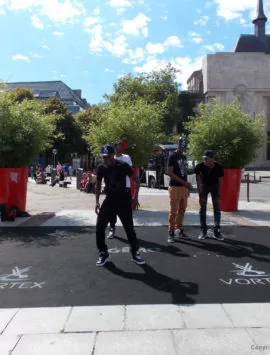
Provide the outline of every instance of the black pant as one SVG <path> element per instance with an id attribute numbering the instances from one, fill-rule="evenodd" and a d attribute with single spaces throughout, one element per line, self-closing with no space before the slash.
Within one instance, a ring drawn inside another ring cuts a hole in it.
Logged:
<path id="1" fill-rule="evenodd" d="M 110 228 L 116 229 L 115 228 L 115 226 L 117 222 L 117 214 L 115 213 L 112 217 L 110 221 Z M 130 188 L 126 188 L 129 200 L 130 200 L 130 205 L 132 200 L 131 194 L 131 190 Z"/>
<path id="2" fill-rule="evenodd" d="M 220 228 L 220 224 L 221 214 L 219 202 L 220 197 L 219 194 L 219 190 L 218 185 L 204 185 L 202 186 L 201 187 L 201 191 L 200 198 L 206 200 L 201 204 L 200 211 L 200 225 L 202 230 L 206 231 L 207 229 L 206 219 L 207 205 L 208 194 L 210 193 L 212 198 L 213 207 L 214 213 L 214 217 L 215 229 L 219 229 Z"/>
<path id="3" fill-rule="evenodd" d="M 156 171 L 157 187 L 159 188 L 161 187 L 162 177 L 163 172 L 161 168 L 157 168 Z"/>
<path id="4" fill-rule="evenodd" d="M 131 205 L 130 200 L 127 194 L 123 196 L 107 196 L 103 202 L 97 218 L 96 233 L 96 242 L 99 252 L 107 252 L 107 246 L 105 242 L 105 231 L 108 223 L 114 216 L 118 215 L 125 230 L 128 239 L 131 246 L 131 251 L 133 254 L 137 252 L 139 248 L 136 234 L 134 229 L 133 220 L 132 209 Z"/>

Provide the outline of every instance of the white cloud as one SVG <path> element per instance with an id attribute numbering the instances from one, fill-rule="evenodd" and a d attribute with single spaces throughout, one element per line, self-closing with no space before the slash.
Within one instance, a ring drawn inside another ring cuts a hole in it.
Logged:
<path id="1" fill-rule="evenodd" d="M 59 39 L 60 38 L 65 34 L 63 32 L 55 31 L 54 30 L 53 35 Z"/>
<path id="2" fill-rule="evenodd" d="M 105 72 L 109 72 L 114 73 L 114 70 L 107 68 L 105 68 Z"/>
<path id="3" fill-rule="evenodd" d="M 128 0 L 110 0 L 109 4 L 110 4 L 111 7 L 118 7 L 120 8 L 129 7 L 131 6 L 131 2 Z"/>
<path id="4" fill-rule="evenodd" d="M 49 50 L 50 49 L 46 44 L 42 44 L 41 47 L 44 49 Z"/>
<path id="5" fill-rule="evenodd" d="M 127 51 L 127 49 L 128 45 L 126 41 L 126 37 L 122 35 L 120 35 L 112 41 L 111 42 L 107 41 L 104 42 L 104 46 L 107 51 L 108 51 L 113 55 L 117 57 L 120 57 L 124 55 Z"/>
<path id="6" fill-rule="evenodd" d="M 166 15 L 165 15 L 160 18 L 164 21 L 167 21 L 168 20 L 168 16 Z"/>
<path id="7" fill-rule="evenodd" d="M 6 2 L 10 10 L 21 10 L 26 9 L 32 12 L 37 9 L 39 16 L 44 16 L 48 17 L 51 21 L 63 23 L 70 22 L 72 23 L 77 16 L 83 16 L 86 12 L 82 4 L 75 0 L 66 0 L 62 1 L 58 0 L 11 0 Z"/>
<path id="8" fill-rule="evenodd" d="M 37 59 L 41 58 L 41 56 L 39 54 L 33 53 L 31 51 L 30 55 L 31 57 Z"/>
<path id="9" fill-rule="evenodd" d="M 133 50 L 131 49 L 127 50 L 127 53 L 128 57 L 123 60 L 123 63 L 127 64 L 131 64 L 134 65 L 139 63 L 143 61 L 145 57 L 144 49 L 140 47 Z"/>
<path id="10" fill-rule="evenodd" d="M 146 48 L 149 54 L 154 54 L 152 55 L 159 54 L 163 53 L 165 49 L 164 50 L 164 45 L 161 43 L 153 44 L 149 42 L 148 44 L 147 42 Z"/>
<path id="11" fill-rule="evenodd" d="M 168 47 L 172 46 L 173 47 L 183 47 L 179 38 L 180 37 L 174 36 L 170 36 L 162 43 L 158 43 L 154 44 L 150 42 L 147 43 L 146 48 L 147 52 L 151 55 L 161 54 L 162 53 L 166 51 Z"/>
<path id="12" fill-rule="evenodd" d="M 191 40 L 196 43 L 199 44 L 202 42 L 203 42 L 203 38 L 202 38 L 201 34 L 200 34 L 196 32 L 190 32 L 189 31 L 188 36 L 191 37 Z"/>
<path id="13" fill-rule="evenodd" d="M 243 14 L 245 11 L 249 11 L 252 18 L 255 14 L 256 10 L 256 3 L 258 3 L 254 0 L 226 0 L 228 1 L 220 0 L 215 0 L 215 3 L 218 5 L 217 14 L 221 17 L 228 21 L 238 18 L 241 18 Z M 269 1 L 268 4 L 269 6 Z"/>
<path id="14" fill-rule="evenodd" d="M 208 8 L 214 4 L 214 2 L 208 1 L 206 1 L 205 6 L 205 8 Z"/>
<path id="15" fill-rule="evenodd" d="M 144 37 L 147 37 L 148 35 L 148 22 L 152 20 L 151 19 L 145 15 L 141 13 L 140 13 L 132 20 L 127 20 L 123 22 L 123 32 L 132 35 L 139 35 L 141 31 Z"/>
<path id="16" fill-rule="evenodd" d="M 92 52 L 94 52 L 98 53 L 102 52 L 104 44 L 103 35 L 102 37 L 103 28 L 101 24 L 94 26 L 92 30 L 89 31 L 92 33 L 92 38 L 89 44 L 89 47 Z"/>
<path id="17" fill-rule="evenodd" d="M 21 54 L 17 54 L 17 55 L 12 56 L 12 60 L 20 60 L 28 62 L 30 62 L 30 58 Z"/>
<path id="18" fill-rule="evenodd" d="M 37 15 L 34 15 L 31 17 L 32 25 L 37 28 L 44 29 L 44 25 L 40 19 Z"/>
<path id="19" fill-rule="evenodd" d="M 99 23 L 100 22 L 100 18 L 98 17 L 92 17 L 90 16 L 86 18 L 84 22 L 85 31 L 87 32 L 91 32 L 91 27 L 94 25 Z"/>
<path id="20" fill-rule="evenodd" d="M 178 36 L 170 36 L 170 38 L 169 36 L 165 42 L 164 41 L 164 46 L 170 46 L 179 47 L 183 47 L 183 44 L 182 46 L 181 41 Z"/>
<path id="21" fill-rule="evenodd" d="M 99 8 L 97 8 L 93 10 L 93 14 L 95 15 L 99 15 L 101 11 Z"/>
<path id="22" fill-rule="evenodd" d="M 156 70 L 164 69 L 169 62 L 177 69 L 181 71 L 177 75 L 177 82 L 182 84 L 184 90 L 187 86 L 187 80 L 194 71 L 202 68 L 202 57 L 192 59 L 188 57 L 177 57 L 170 60 L 161 60 L 150 58 L 147 61 L 143 66 L 139 67 L 135 67 L 135 72 L 140 73 L 147 73 Z"/>
<path id="23" fill-rule="evenodd" d="M 198 25 L 205 26 L 208 22 L 210 18 L 210 17 L 205 15 L 203 16 L 199 19 L 200 20 L 194 22 L 195 25 Z"/>
<path id="24" fill-rule="evenodd" d="M 2 9 L 0 7 L 0 15 L 5 15 L 7 13 Z"/>
<path id="25" fill-rule="evenodd" d="M 224 49 L 224 45 L 219 43 L 215 43 L 211 45 L 206 45 L 202 47 L 202 49 L 210 52 L 215 52 L 216 50 L 219 51 L 223 51 Z"/>

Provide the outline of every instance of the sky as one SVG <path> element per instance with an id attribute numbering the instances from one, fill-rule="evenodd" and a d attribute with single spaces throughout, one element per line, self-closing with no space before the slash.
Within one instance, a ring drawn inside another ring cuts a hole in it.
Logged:
<path id="1" fill-rule="evenodd" d="M 186 81 L 193 71 L 202 68 L 202 60 L 205 55 L 217 52 L 231 52 L 240 34 L 254 34 L 254 27 L 252 20 L 256 14 L 257 0 L 101 0 L 0 0 L 0 32 L 1 36 L 0 79 L 4 82 L 43 81 L 61 80 L 73 89 L 82 89 L 82 95 L 91 105 L 101 102 L 105 93 L 109 94 L 113 92 L 113 85 L 122 76 L 129 73 L 134 75 L 164 68 L 170 61 L 180 72 L 176 78 L 184 90 L 186 86 Z M 265 12 L 270 18 L 270 0 L 264 0 Z M 270 33 L 270 26 L 266 27 Z"/>

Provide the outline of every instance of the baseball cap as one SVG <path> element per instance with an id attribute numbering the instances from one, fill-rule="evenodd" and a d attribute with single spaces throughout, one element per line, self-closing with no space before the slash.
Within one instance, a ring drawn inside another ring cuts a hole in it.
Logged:
<path id="1" fill-rule="evenodd" d="M 203 158 L 213 159 L 214 157 L 214 152 L 211 150 L 205 150 L 203 154 Z"/>
<path id="2" fill-rule="evenodd" d="M 186 148 L 186 141 L 185 137 L 182 137 L 182 136 L 178 139 L 177 143 L 182 149 Z"/>
<path id="3" fill-rule="evenodd" d="M 103 145 L 101 149 L 101 155 L 104 156 L 114 155 L 114 149 L 111 145 L 107 144 L 105 145 Z"/>

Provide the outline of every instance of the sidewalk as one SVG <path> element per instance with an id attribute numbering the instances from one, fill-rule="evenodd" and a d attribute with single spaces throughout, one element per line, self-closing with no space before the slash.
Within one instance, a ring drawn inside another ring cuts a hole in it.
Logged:
<path id="1" fill-rule="evenodd" d="M 74 307 L 56 308 L 14 309 L 0 310 L 0 345 L 1 355 L 100 355 L 188 355 L 202 355 L 217 354 L 221 355 L 270 354 L 270 304 L 200 304 L 195 306 L 175 305 L 112 306 L 96 307 Z"/>

